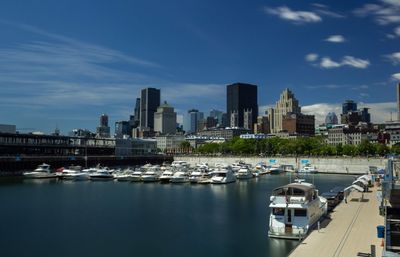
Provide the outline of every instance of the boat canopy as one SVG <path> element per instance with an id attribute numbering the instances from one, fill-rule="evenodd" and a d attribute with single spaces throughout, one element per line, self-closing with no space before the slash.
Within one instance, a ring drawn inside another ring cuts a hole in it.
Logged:
<path id="1" fill-rule="evenodd" d="M 273 196 L 303 196 L 307 198 L 307 199 L 311 199 L 314 193 L 314 188 L 308 185 L 299 184 L 295 183 L 297 184 L 291 184 L 274 189 L 272 193 Z"/>

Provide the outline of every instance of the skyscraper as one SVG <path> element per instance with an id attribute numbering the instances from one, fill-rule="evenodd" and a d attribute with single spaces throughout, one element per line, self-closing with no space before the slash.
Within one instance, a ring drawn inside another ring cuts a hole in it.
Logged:
<path id="1" fill-rule="evenodd" d="M 157 108 L 157 112 L 154 115 L 154 130 L 155 132 L 159 132 L 165 134 L 175 134 L 177 125 L 176 121 L 177 115 L 175 111 L 174 113 L 174 108 L 165 102 L 164 104 Z"/>
<path id="2" fill-rule="evenodd" d="M 285 89 L 280 96 L 280 100 L 276 102 L 276 106 L 274 110 L 269 110 L 268 112 L 272 114 L 273 116 L 274 117 L 269 119 L 273 122 L 273 126 L 271 126 L 271 129 L 273 133 L 278 133 L 282 131 L 283 129 L 283 117 L 289 113 L 294 114 L 301 114 L 301 108 L 300 108 L 298 100 L 296 99 L 294 95 L 289 89 Z"/>
<path id="3" fill-rule="evenodd" d="M 342 105 L 342 114 L 348 114 L 350 112 L 357 111 L 357 103 L 352 100 L 346 100 Z"/>
<path id="4" fill-rule="evenodd" d="M 338 120 L 337 115 L 333 112 L 329 112 L 326 117 L 325 120 L 325 124 L 328 125 L 334 125 L 338 124 Z"/>
<path id="5" fill-rule="evenodd" d="M 136 101 L 134 111 L 134 125 L 137 125 L 134 127 L 138 127 L 140 124 L 140 106 L 141 102 L 140 98 L 136 98 Z"/>
<path id="6" fill-rule="evenodd" d="M 190 109 L 192 110 L 189 110 L 185 117 L 184 124 L 184 129 L 186 133 L 195 133 L 197 132 L 199 127 L 199 123 L 204 119 L 204 114 L 195 109 Z"/>
<path id="7" fill-rule="evenodd" d="M 251 126 L 256 123 L 256 119 L 258 115 L 257 87 L 258 86 L 254 85 L 243 83 L 235 83 L 227 86 L 227 114 L 229 118 L 234 111 L 238 111 L 238 127 L 244 127 L 244 113 L 245 109 L 252 111 L 252 115 Z"/>
<path id="8" fill-rule="evenodd" d="M 157 109 L 160 105 L 160 91 L 159 89 L 151 88 L 145 88 L 147 89 L 142 89 L 141 93 L 140 108 L 140 127 L 143 128 L 148 128 L 151 130 L 155 129 L 154 128 L 154 114 L 157 110 Z"/>
<path id="9" fill-rule="evenodd" d="M 108 125 L 108 116 L 106 114 L 102 114 L 100 117 L 100 123 L 98 128 L 97 126 L 97 137 L 108 138 L 110 137 L 110 127 Z"/>

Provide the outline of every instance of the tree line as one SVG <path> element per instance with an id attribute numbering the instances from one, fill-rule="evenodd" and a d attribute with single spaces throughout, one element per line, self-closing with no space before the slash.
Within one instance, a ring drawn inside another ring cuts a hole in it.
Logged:
<path id="1" fill-rule="evenodd" d="M 273 156 L 279 155 L 292 156 L 385 156 L 389 154 L 400 154 L 400 144 L 390 147 L 386 145 L 378 143 L 372 143 L 367 140 L 363 140 L 360 145 L 336 145 L 336 146 L 327 144 L 323 138 L 319 136 L 314 137 L 309 137 L 290 139 L 275 137 L 264 139 L 242 139 L 238 137 L 223 143 L 207 143 L 193 150 L 192 152 L 202 154 L 219 154 L 242 155 L 250 155 Z M 182 142 L 182 147 L 187 147 L 189 142 Z"/>

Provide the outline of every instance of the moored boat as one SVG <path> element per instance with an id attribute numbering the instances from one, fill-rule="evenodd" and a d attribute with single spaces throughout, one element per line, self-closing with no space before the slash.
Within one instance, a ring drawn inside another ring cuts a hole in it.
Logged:
<path id="1" fill-rule="evenodd" d="M 242 167 L 241 170 L 240 168 L 236 174 L 236 178 L 240 180 L 243 179 L 248 179 L 253 178 L 253 174 L 251 170 L 250 169 L 246 167 Z"/>
<path id="2" fill-rule="evenodd" d="M 327 214 L 327 201 L 325 198 L 318 195 L 318 191 L 313 184 L 307 183 L 302 180 L 296 180 L 296 182 L 286 185 L 274 189 L 270 198 L 270 210 L 269 229 L 268 233 L 269 237 L 291 239 L 295 239 L 304 238 L 323 216 Z"/>
<path id="3" fill-rule="evenodd" d="M 318 171 L 315 166 L 311 166 L 310 164 L 306 164 L 306 165 L 302 167 L 299 171 L 299 173 L 318 173 Z"/>
<path id="4" fill-rule="evenodd" d="M 170 182 L 173 183 L 184 183 L 189 182 L 189 177 L 187 173 L 188 172 L 182 171 L 177 171 L 177 173 L 176 171 L 170 179 Z"/>
<path id="5" fill-rule="evenodd" d="M 236 178 L 232 171 L 227 169 L 219 169 L 221 170 L 216 170 L 212 172 L 211 173 L 211 179 L 210 179 L 212 184 L 224 184 L 231 183 L 236 181 Z"/>
<path id="6" fill-rule="evenodd" d="M 98 170 L 94 172 L 89 174 L 90 178 L 90 180 L 97 181 L 109 180 L 113 180 L 114 178 L 114 177 L 111 171 L 107 169 L 96 169 Z"/>
<path id="7" fill-rule="evenodd" d="M 280 165 L 272 165 L 269 169 L 269 173 L 272 175 L 277 175 L 282 173 L 285 172 L 282 166 Z"/>
<path id="8" fill-rule="evenodd" d="M 160 178 L 159 178 L 161 183 L 169 183 L 171 178 L 174 174 L 174 172 L 170 170 L 166 170 L 161 174 Z"/>
<path id="9" fill-rule="evenodd" d="M 38 166 L 34 171 L 28 172 L 24 172 L 23 174 L 24 178 L 34 179 L 57 178 L 57 174 L 56 173 L 52 173 L 50 169 L 50 165 L 45 163 L 38 165 Z"/>

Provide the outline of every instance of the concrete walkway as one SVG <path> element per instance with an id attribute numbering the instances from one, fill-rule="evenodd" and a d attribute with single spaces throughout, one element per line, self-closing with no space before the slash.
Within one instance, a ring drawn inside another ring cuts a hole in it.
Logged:
<path id="1" fill-rule="evenodd" d="M 372 188 L 369 193 L 364 193 L 364 201 L 360 200 L 363 193 L 357 192 L 353 192 L 349 195 L 347 204 L 343 202 L 335 208 L 335 210 L 330 214 L 331 219 L 327 219 L 321 223 L 321 231 L 315 230 L 291 253 L 290 257 L 311 257 L 315 256 L 322 257 L 337 257 L 358 256 L 358 253 L 370 253 L 371 245 L 376 245 L 376 257 L 382 256 L 381 239 L 377 239 L 377 225 L 383 225 L 384 221 L 383 217 L 379 215 L 378 203 L 376 195 L 377 188 Z"/>

